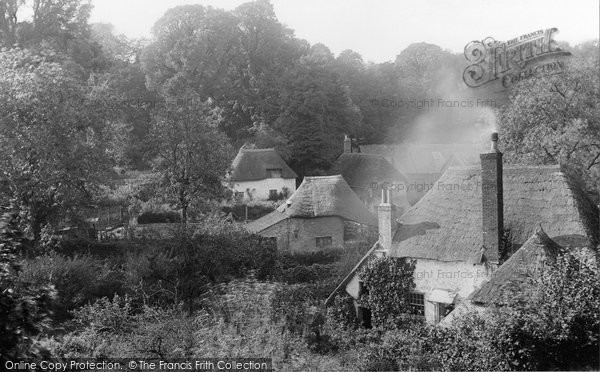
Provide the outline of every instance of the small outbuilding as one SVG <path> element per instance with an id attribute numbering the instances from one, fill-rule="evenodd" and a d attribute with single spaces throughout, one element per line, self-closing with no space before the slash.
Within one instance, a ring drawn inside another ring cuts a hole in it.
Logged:
<path id="1" fill-rule="evenodd" d="M 342 246 L 344 242 L 344 221 L 351 221 L 364 225 L 373 226 L 377 224 L 376 218 L 356 195 L 340 174 L 332 176 L 305 177 L 303 182 L 290 198 L 273 212 L 247 225 L 249 231 L 275 239 L 280 250 L 294 252 L 306 252 L 323 250 Z"/>

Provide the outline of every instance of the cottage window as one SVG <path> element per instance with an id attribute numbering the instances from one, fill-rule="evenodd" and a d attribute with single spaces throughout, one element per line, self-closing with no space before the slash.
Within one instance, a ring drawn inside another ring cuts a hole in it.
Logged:
<path id="1" fill-rule="evenodd" d="M 411 309 L 411 313 L 414 315 L 421 316 L 425 316 L 425 307 L 424 294 L 420 293 L 415 293 L 413 292 L 409 294 L 409 305 Z"/>
<path id="2" fill-rule="evenodd" d="M 295 239 L 298 239 L 299 237 L 299 229 L 298 231 L 297 229 L 293 231 L 293 235 Z"/>
<path id="3" fill-rule="evenodd" d="M 278 196 L 278 193 L 276 189 L 271 189 L 273 190 L 269 190 L 269 199 L 272 200 L 277 200 Z"/>
<path id="4" fill-rule="evenodd" d="M 330 237 L 317 237 L 316 240 L 316 247 L 318 248 L 322 248 L 331 247 L 332 245 L 332 237 L 328 236 Z"/>
<path id="5" fill-rule="evenodd" d="M 454 304 L 436 303 L 436 317 L 434 321 L 439 322 L 443 319 L 455 308 Z"/>
<path id="6" fill-rule="evenodd" d="M 266 178 L 282 178 L 282 169 L 280 168 L 273 168 L 271 169 L 267 169 L 266 172 Z"/>

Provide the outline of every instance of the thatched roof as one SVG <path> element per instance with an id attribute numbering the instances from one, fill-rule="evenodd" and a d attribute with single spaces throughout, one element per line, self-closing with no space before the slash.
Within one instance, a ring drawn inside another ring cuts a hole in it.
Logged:
<path id="1" fill-rule="evenodd" d="M 358 153 L 344 153 L 335 161 L 332 174 L 340 174 L 352 188 L 359 188 L 366 189 L 370 188 L 372 183 L 377 183 L 380 188 L 384 182 L 397 184 L 399 183 L 408 184 L 407 178 L 401 173 L 388 161 L 383 156 L 370 154 Z"/>
<path id="2" fill-rule="evenodd" d="M 562 249 L 558 244 L 548 237 L 548 236 L 540 227 L 526 243 L 495 271 L 491 278 L 478 289 L 471 294 L 469 298 L 473 303 L 477 304 L 502 303 L 505 296 L 510 296 L 515 291 L 525 295 L 530 290 L 532 284 L 531 280 L 537 277 L 543 268 L 544 264 L 550 261 L 554 262 Z"/>
<path id="3" fill-rule="evenodd" d="M 348 185 L 341 175 L 329 176 L 305 177 L 303 182 L 287 201 L 270 214 L 248 224 L 247 228 L 253 232 L 259 232 L 287 218 L 311 218 L 331 216 L 338 216 L 347 220 L 353 221 L 367 225 L 376 225 L 377 221 Z"/>
<path id="4" fill-rule="evenodd" d="M 351 281 L 355 274 L 360 269 L 368 262 L 368 258 L 376 251 L 378 247 L 378 243 L 376 242 L 346 276 L 331 293 L 328 297 L 325 302 L 325 306 L 330 306 L 333 302 L 337 293 L 341 291 Z"/>
<path id="5" fill-rule="evenodd" d="M 444 171 L 446 166 L 450 165 L 455 166 L 468 166 L 478 164 L 479 160 L 479 155 L 483 149 L 476 145 L 470 144 L 398 144 L 394 145 L 362 145 L 360 148 L 362 153 L 382 155 L 391 162 L 393 166 L 410 178 L 410 174 L 433 173 L 440 173 Z"/>
<path id="6" fill-rule="evenodd" d="M 481 172 L 480 167 L 449 168 L 435 184 L 431 191 L 403 215 L 395 234 L 390 254 L 399 257 L 422 258 L 444 261 L 455 261 L 478 262 L 482 257 L 482 231 Z M 586 194 L 563 173 L 558 166 L 522 166 L 518 167 L 504 167 L 503 177 L 504 199 L 504 228 L 510 232 L 513 244 L 520 246 L 533 234 L 537 226 L 541 225 L 549 236 L 563 246 L 595 246 L 598 242 L 598 209 L 589 199 Z"/>
<path id="7" fill-rule="evenodd" d="M 241 148 L 234 160 L 232 166 L 233 170 L 230 179 L 232 181 L 248 181 L 265 179 L 267 175 L 267 169 L 282 169 L 282 177 L 288 179 L 297 177 L 297 174 L 288 166 L 275 149 L 271 148 L 263 149 L 249 149 Z"/>

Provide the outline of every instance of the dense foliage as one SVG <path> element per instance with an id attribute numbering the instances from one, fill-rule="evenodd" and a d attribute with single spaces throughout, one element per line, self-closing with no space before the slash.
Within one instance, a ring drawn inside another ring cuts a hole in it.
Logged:
<path id="1" fill-rule="evenodd" d="M 600 82 L 598 75 L 590 72 L 600 70 L 600 56 L 598 52 L 598 41 L 581 45 L 573 52 L 575 56 L 566 67 L 566 71 L 560 74 L 536 76 L 522 81 L 511 91 L 510 104 L 503 108 L 500 119 L 501 123 L 502 139 L 505 143 L 509 161 L 531 164 L 564 164 L 569 171 L 576 173 L 585 180 L 590 191 L 596 189 L 600 178 L 600 99 L 598 93 Z"/>
<path id="2" fill-rule="evenodd" d="M 19 281 L 18 276 L 21 266 L 18 260 L 19 255 L 23 253 L 24 244 L 23 235 L 17 226 L 17 220 L 13 211 L 5 211 L 0 218 L 0 361 L 3 366 L 6 361 L 12 361 L 23 358 L 44 356 L 45 351 L 37 341 L 40 334 L 48 329 L 50 318 L 48 306 L 54 295 L 53 288 L 46 283 L 37 286 Z"/>
<path id="3" fill-rule="evenodd" d="M 407 370 L 411 369 L 455 371 L 506 370 L 596 370 L 600 364 L 597 351 L 600 337 L 600 303 L 597 295 L 600 290 L 597 265 L 594 255 L 577 251 L 560 255 L 556 262 L 547 262 L 539 276 L 530 278 L 531 291 L 526 293 L 515 291 L 506 292 L 507 302 L 500 305 L 491 304 L 486 308 L 465 310 L 462 316 L 440 326 L 425 325 L 418 322 L 404 322 L 402 328 L 378 327 L 372 330 L 357 329 L 350 311 L 352 299 L 339 295 L 328 313 L 328 332 L 339 349 L 340 356 L 356 353 L 356 365 L 361 370 Z"/>
<path id="4" fill-rule="evenodd" d="M 407 294 L 414 288 L 412 262 L 386 257 L 373 259 L 359 272 L 365 289 L 357 305 L 371 309 L 374 330 L 360 328 L 353 298 L 339 293 L 326 315 L 322 303 L 377 239 L 374 233 L 350 228 L 345 249 L 303 254 L 280 253 L 271 240 L 250 233 L 223 217 L 222 212 L 245 218 L 246 209 L 222 189 L 233 155 L 241 145 L 276 148 L 299 176 L 325 174 L 342 150 L 343 134 L 352 135 L 355 145 L 418 140 L 429 142 L 475 141 L 495 123 L 494 110 L 444 110 L 420 107 L 418 102 L 446 98 L 455 100 L 484 99 L 490 91 L 461 89 L 464 57 L 428 43 L 416 43 L 399 52 L 395 62 L 366 63 L 358 53 L 348 49 L 336 56 L 323 44 L 310 45 L 279 21 L 269 0 L 251 1 L 229 11 L 195 4 L 171 8 L 154 24 L 152 40 L 130 40 L 114 33 L 112 25 L 89 23 L 91 4 L 86 0 L 0 0 L 0 204 L 15 207 L 0 219 L 0 362 L 31 357 L 149 357 L 163 359 L 185 357 L 273 357 L 276 370 L 456 370 L 599 369 L 600 283 L 595 256 L 564 254 L 532 283 L 533 293 L 510 295 L 508 303 L 468 314 L 443 327 L 429 327 L 411 318 Z M 524 79 L 509 91 L 496 94 L 503 150 L 509 163 L 561 164 L 584 180 L 589 191 L 597 190 L 600 177 L 598 41 L 566 48 L 574 54 L 562 74 Z M 105 234 L 107 226 L 122 228 L 137 218 L 138 224 L 175 222 L 170 235 L 150 239 L 133 235 L 105 242 L 67 236 L 79 226 Z M 276 205 L 248 205 L 248 218 L 256 218 L 273 210 Z"/>
<path id="5" fill-rule="evenodd" d="M 414 272 L 414 262 L 387 256 L 373 258 L 360 270 L 359 275 L 363 284 L 364 292 L 361 296 L 360 302 L 363 307 L 370 309 L 372 318 L 372 322 L 374 326 L 383 328 L 402 327 L 411 318 L 404 315 L 410 314 L 409 295 L 415 287 L 413 276 Z"/>

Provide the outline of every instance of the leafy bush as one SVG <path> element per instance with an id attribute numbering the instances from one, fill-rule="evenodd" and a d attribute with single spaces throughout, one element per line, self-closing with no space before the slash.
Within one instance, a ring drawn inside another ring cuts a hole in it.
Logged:
<path id="1" fill-rule="evenodd" d="M 38 335 L 49 328 L 50 313 L 48 307 L 54 296 L 54 290 L 45 283 L 37 286 L 19 282 L 17 275 L 22 266 L 18 263 L 18 254 L 22 252 L 24 244 L 23 235 L 19 229 L 16 216 L 11 213 L 5 213 L 0 219 L 0 356 L 0 361 L 4 367 L 7 360 L 15 361 L 22 358 L 41 357 L 46 353 L 37 340 Z"/>
<path id="2" fill-rule="evenodd" d="M 599 365 L 598 344 L 600 324 L 600 287 L 596 262 L 569 252 L 557 258 L 557 262 L 548 262 L 538 277 L 530 277 L 532 292 L 506 292 L 506 303 L 501 306 L 491 306 L 483 316 L 476 312 L 464 314 L 447 328 L 436 327 L 425 340 L 425 352 L 429 353 L 432 366 L 437 369 L 448 370 L 584 370 L 597 369 Z"/>
<path id="3" fill-rule="evenodd" d="M 127 252 L 130 251 L 135 243 L 130 241 L 121 241 L 103 242 L 87 239 L 65 239 L 55 242 L 46 248 L 48 249 L 65 256 L 69 257 L 88 255 L 98 258 L 112 258 L 122 256 Z"/>
<path id="4" fill-rule="evenodd" d="M 262 203 L 254 202 L 256 203 L 241 204 L 227 205 L 221 207 L 221 211 L 227 214 L 232 213 L 235 219 L 239 221 L 244 221 L 246 218 L 246 208 L 248 220 L 255 220 L 260 218 L 270 213 L 277 208 L 277 204 L 272 202 Z"/>
<path id="5" fill-rule="evenodd" d="M 327 281 L 322 281 L 308 284 L 304 284 L 282 285 L 277 287 L 271 299 L 271 307 L 272 321 L 276 323 L 281 322 L 284 326 L 286 330 L 293 334 L 304 335 L 309 331 L 317 313 L 321 311 L 320 308 L 324 300 L 332 290 L 332 284 Z"/>
<path id="6" fill-rule="evenodd" d="M 81 327 L 86 327 L 95 332 L 104 332 L 116 334 L 124 334 L 132 330 L 133 316 L 133 312 L 130 298 L 126 296 L 122 297 L 115 295 L 111 301 L 106 296 L 91 304 L 87 304 L 73 312 L 74 317 L 73 321 Z"/>
<path id="7" fill-rule="evenodd" d="M 87 303 L 92 302 L 101 297 L 108 296 L 112 297 L 115 293 L 123 293 L 121 272 L 104 260 L 98 260 L 88 255 L 70 257 L 66 257 L 54 252 L 24 262 L 19 278 L 20 282 L 28 285 L 41 286 L 52 283 L 57 292 L 57 297 L 52 307 L 57 320 L 67 319 L 69 311 L 76 309 Z"/>
<path id="8" fill-rule="evenodd" d="M 301 253 L 281 253 L 279 256 L 279 261 L 282 268 L 285 269 L 300 266 L 310 266 L 316 264 L 325 265 L 330 264 L 335 262 L 343 255 L 344 251 L 343 249 L 331 249 L 327 250 Z"/>
<path id="9" fill-rule="evenodd" d="M 144 250 L 130 254 L 125 261 L 128 286 L 135 295 L 137 299 L 146 304 L 176 304 L 182 301 L 186 303 L 188 310 L 192 312 L 199 297 L 208 290 L 211 284 L 225 282 L 253 273 L 257 279 L 265 279 L 274 276 L 277 251 L 274 242 L 260 236 L 251 234 L 241 229 L 231 228 L 227 230 L 222 230 L 217 234 L 204 234 L 198 231 L 192 235 L 189 231 L 182 230 L 176 238 L 157 240 Z"/>
<path id="10" fill-rule="evenodd" d="M 138 224 L 164 223 L 176 223 L 181 222 L 181 217 L 179 213 L 174 211 L 170 211 L 166 212 L 143 212 L 137 219 Z"/>
<path id="11" fill-rule="evenodd" d="M 212 287 L 209 307 L 190 315 L 179 306 L 166 308 L 146 307 L 134 315 L 126 308 L 127 300 L 120 298 L 116 301 L 101 300 L 94 306 L 86 306 L 86 310 L 75 315 L 77 329 L 47 342 L 53 354 L 68 358 L 83 357 L 114 358 L 159 358 L 163 359 L 233 357 L 272 358 L 274 370 L 296 371 L 315 370 L 348 371 L 351 367 L 335 355 L 318 355 L 311 353 L 304 340 L 285 331 L 282 324 L 270 322 L 269 302 L 277 285 L 250 280 L 236 280 Z M 92 320 L 94 311 L 107 316 L 112 321 Z M 129 324 L 126 332 L 116 324 Z M 121 323 L 127 319 L 132 321 Z"/>
<path id="12" fill-rule="evenodd" d="M 387 256 L 371 258 L 369 262 L 360 270 L 359 275 L 363 283 L 366 292 L 360 298 L 361 305 L 371 310 L 373 325 L 377 327 L 388 328 L 404 327 L 407 323 L 411 323 L 410 317 L 405 316 L 411 312 L 408 301 L 408 295 L 416 287 L 413 279 L 414 267 L 414 262 Z"/>
<path id="13" fill-rule="evenodd" d="M 308 266 L 296 266 L 281 270 L 281 272 L 278 276 L 278 280 L 290 284 L 315 282 L 331 277 L 337 272 L 337 266 L 334 264 L 315 264 Z"/>
<path id="14" fill-rule="evenodd" d="M 332 305 L 328 307 L 327 311 L 328 321 L 331 323 L 344 327 L 354 329 L 358 326 L 359 322 L 354 304 L 354 298 L 346 293 L 341 294 L 337 294 Z"/>

